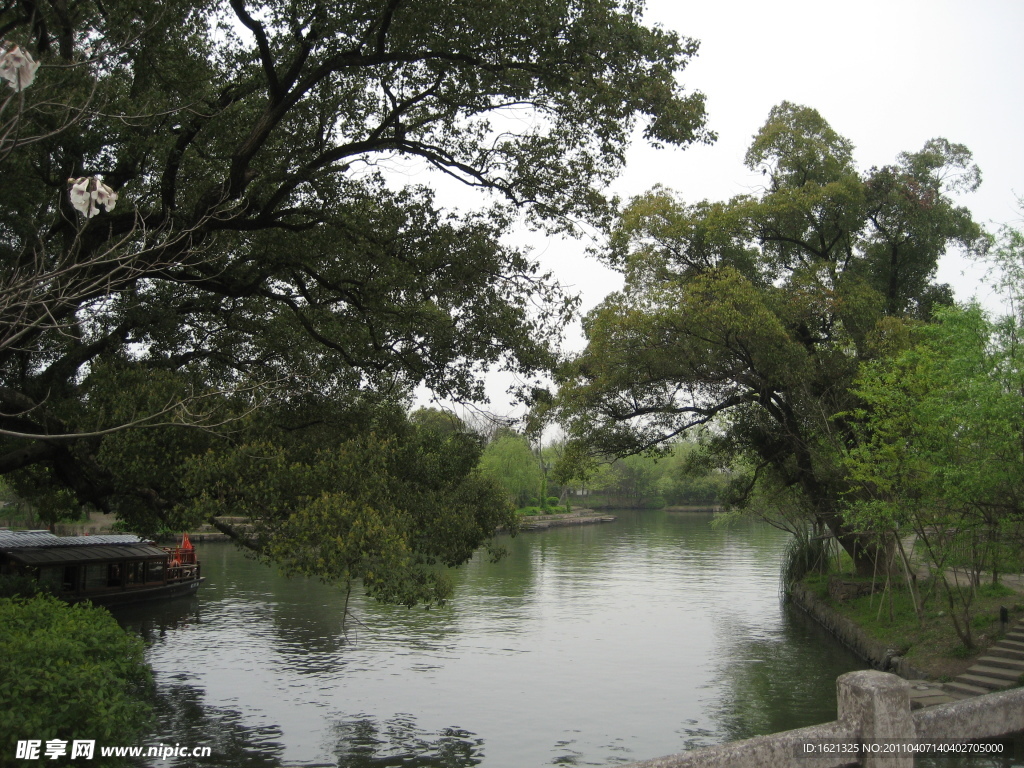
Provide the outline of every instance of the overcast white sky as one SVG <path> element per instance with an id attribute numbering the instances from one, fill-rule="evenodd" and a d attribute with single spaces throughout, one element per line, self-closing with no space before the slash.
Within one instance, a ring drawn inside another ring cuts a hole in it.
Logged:
<path id="1" fill-rule="evenodd" d="M 917 151 L 929 138 L 942 137 L 968 146 L 982 171 L 983 183 L 979 191 L 962 199 L 980 222 L 994 229 L 1001 224 L 1024 225 L 1017 198 L 1024 195 L 1024 0 L 863 0 L 854 4 L 811 0 L 648 0 L 647 20 L 701 41 L 700 53 L 683 74 L 685 87 L 706 93 L 710 127 L 720 135 L 715 145 L 662 151 L 636 145 L 630 152 L 628 167 L 613 189 L 625 199 L 660 183 L 678 191 L 688 200 L 723 199 L 754 190 L 761 180 L 742 166 L 743 154 L 773 105 L 785 100 L 816 108 L 837 132 L 852 140 L 860 169 L 892 163 L 900 151 Z M 536 257 L 583 296 L 585 311 L 621 284 L 618 276 L 584 255 L 585 243 L 534 241 Z M 953 285 L 959 299 L 978 298 L 989 307 L 998 306 L 984 283 L 984 269 L 951 255 L 940 264 L 939 279 Z M 491 391 L 493 410 L 505 410 L 507 378 L 497 376 Z M 570 330 L 567 347 L 580 348 L 579 330 Z"/>

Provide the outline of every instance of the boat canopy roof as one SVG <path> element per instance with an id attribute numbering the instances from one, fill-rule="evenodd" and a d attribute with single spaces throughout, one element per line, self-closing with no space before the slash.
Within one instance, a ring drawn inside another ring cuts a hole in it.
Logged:
<path id="1" fill-rule="evenodd" d="M 47 531 L 0 531 L 0 552 L 8 559 L 27 565 L 68 564 L 105 561 L 165 559 L 168 555 L 165 551 L 134 535 L 128 534 L 59 537 Z"/>
<path id="2" fill-rule="evenodd" d="M 127 560 L 166 560 L 168 552 L 149 544 L 141 544 L 101 545 L 86 547 L 34 547 L 22 549 L 3 549 L 3 554 L 11 560 L 26 565 L 39 566 Z"/>
<path id="3" fill-rule="evenodd" d="M 45 530 L 18 531 L 0 530 L 0 550 L 15 548 L 69 546 L 93 546 L 101 544 L 129 544 L 146 543 L 145 539 L 133 534 L 106 534 L 83 536 L 72 536 L 62 537 Z"/>

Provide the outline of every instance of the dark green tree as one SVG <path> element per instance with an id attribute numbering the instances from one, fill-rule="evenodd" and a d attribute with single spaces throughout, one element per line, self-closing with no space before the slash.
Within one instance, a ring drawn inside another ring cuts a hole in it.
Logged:
<path id="1" fill-rule="evenodd" d="M 265 531 L 296 531 L 243 492 L 210 506 L 190 477 L 219 483 L 201 463 L 231 476 L 231 461 L 264 454 L 317 471 L 322 453 L 342 451 L 354 472 L 399 471 L 396 483 L 417 483 L 437 468 L 421 433 L 393 417 L 395 407 L 419 383 L 444 397 L 481 398 L 481 371 L 495 364 L 527 375 L 550 364 L 549 344 L 575 304 L 530 259 L 501 240 L 518 216 L 553 231 L 608 217 L 602 188 L 621 168 L 625 146 L 639 123 L 648 141 L 681 145 L 705 139 L 703 96 L 683 93 L 676 78 L 696 50 L 696 42 L 641 24 L 642 4 L 601 0 L 555 2 L 375 0 L 346 3 L 229 0 L 225 2 L 110 0 L 58 4 L 0 1 L 0 39 L 14 41 L 42 62 L 33 82 L 9 94 L 0 113 L 0 168 L 6 191 L 0 204 L 0 466 L 24 494 L 112 509 L 143 530 L 195 520 L 200 511 L 269 517 Z M 466 215 L 446 212 L 430 190 L 407 179 L 428 168 L 480 190 L 488 207 Z M 303 486 L 292 494 L 309 502 L 336 491 L 340 481 L 321 472 L 321 485 Z M 361 440 L 367 429 L 387 448 L 379 464 Z M 346 501 L 374 507 L 377 491 L 360 488 Z M 459 460 L 448 483 L 457 488 L 472 464 Z M 430 454 L 420 476 L 414 444 Z M 268 539 L 248 541 L 271 552 Z"/>
<path id="2" fill-rule="evenodd" d="M 950 302 L 949 287 L 933 284 L 937 260 L 949 247 L 979 248 L 986 242 L 967 210 L 954 204 L 950 194 L 975 188 L 981 178 L 966 148 L 941 139 L 929 141 L 921 151 L 901 154 L 896 164 L 859 173 L 853 163 L 853 148 L 813 109 L 784 103 L 774 108 L 746 154 L 747 167 L 761 171 L 766 185 L 760 194 L 687 205 L 660 187 L 632 201 L 613 231 L 604 259 L 625 273 L 625 289 L 610 296 L 585 319 L 588 348 L 561 370 L 561 409 L 570 436 L 605 452 L 620 455 L 655 447 L 703 425 L 711 425 L 708 449 L 752 469 L 734 488 L 733 503 L 742 503 L 755 487 L 795 498 L 820 528 L 831 530 L 864 573 L 873 571 L 876 543 L 843 520 L 839 499 L 850 487 L 836 459 L 836 446 L 852 439 L 848 426 L 834 417 L 855 407 L 850 385 L 861 361 L 875 356 L 887 322 L 929 318 L 933 305 Z"/>
<path id="3" fill-rule="evenodd" d="M 187 499 L 175 511 L 191 519 L 209 520 L 263 558 L 277 563 L 288 573 L 322 578 L 350 588 L 357 580 L 377 599 L 404 604 L 445 602 L 452 587 L 437 564 L 453 566 L 463 563 L 501 527 L 516 530 L 514 513 L 500 485 L 476 472 L 482 448 L 477 436 L 461 432 L 445 433 L 411 424 L 400 410 L 374 405 L 358 425 L 352 424 L 352 409 L 341 414 L 349 425 L 328 416 L 318 428 L 335 435 L 350 434 L 346 439 L 314 439 L 307 435 L 290 440 L 277 436 L 278 425 L 248 431 L 248 442 L 185 458 L 180 480 Z M 244 511 L 249 522 L 241 526 L 218 519 Z"/>
<path id="4" fill-rule="evenodd" d="M 470 431 L 461 418 L 450 412 L 431 407 L 421 407 L 410 413 L 410 421 L 420 427 L 444 434 L 465 433 Z"/>

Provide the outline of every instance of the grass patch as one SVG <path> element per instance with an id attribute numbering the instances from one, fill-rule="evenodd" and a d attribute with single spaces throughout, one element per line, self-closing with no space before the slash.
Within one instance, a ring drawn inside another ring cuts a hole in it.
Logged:
<path id="1" fill-rule="evenodd" d="M 961 644 L 953 647 L 949 652 L 950 656 L 957 659 L 967 659 L 972 658 L 973 652 Z"/>
<path id="2" fill-rule="evenodd" d="M 978 589 L 978 595 L 985 597 L 1005 597 L 1019 595 L 1016 591 L 1001 583 L 991 584 L 993 583 L 984 583 Z"/>
<path id="3" fill-rule="evenodd" d="M 1003 585 L 984 585 L 978 589 L 973 602 L 971 624 L 975 648 L 965 648 L 957 635 L 946 605 L 939 602 L 940 596 L 937 591 L 925 604 L 923 621 L 918 621 L 909 591 L 905 587 L 891 588 L 888 592 L 854 598 L 840 603 L 827 598 L 828 576 L 810 576 L 803 583 L 821 597 L 825 598 L 833 608 L 856 623 L 872 636 L 898 651 L 914 665 L 936 677 L 956 677 L 993 643 L 1002 637 L 1002 626 L 999 620 L 1000 606 L 1009 608 L 1010 622 L 1007 629 L 1024 616 L 1022 595 Z M 925 581 L 920 584 L 921 593 L 927 595 L 932 585 Z"/>
<path id="4" fill-rule="evenodd" d="M 899 647 L 904 653 L 912 647 L 918 638 L 915 631 L 918 627 L 918 623 L 909 593 L 903 589 L 891 589 L 886 592 L 854 598 L 841 603 L 833 603 L 835 608 L 849 617 L 874 637 L 893 647 Z"/>
<path id="5" fill-rule="evenodd" d="M 828 599 L 828 582 L 829 576 L 824 574 L 810 574 L 804 578 L 802 583 L 819 598 Z"/>

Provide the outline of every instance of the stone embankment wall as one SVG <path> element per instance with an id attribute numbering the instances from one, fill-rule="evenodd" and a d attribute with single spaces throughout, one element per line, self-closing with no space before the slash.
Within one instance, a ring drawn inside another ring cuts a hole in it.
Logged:
<path id="1" fill-rule="evenodd" d="M 609 522 L 615 521 L 615 517 L 598 513 L 590 509 L 576 509 L 569 513 L 550 515 L 523 516 L 520 520 L 520 531 L 541 530 L 552 527 Z"/>
<path id="2" fill-rule="evenodd" d="M 843 644 L 878 670 L 892 672 L 906 679 L 929 679 L 929 675 L 911 664 L 899 654 L 899 649 L 889 647 L 882 642 L 872 637 L 852 621 L 837 612 L 804 585 L 798 584 L 793 586 L 790 597 L 794 605 L 803 610 L 825 628 Z"/>

